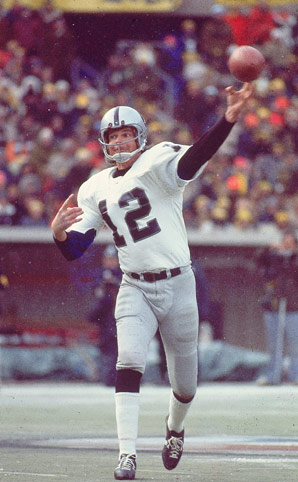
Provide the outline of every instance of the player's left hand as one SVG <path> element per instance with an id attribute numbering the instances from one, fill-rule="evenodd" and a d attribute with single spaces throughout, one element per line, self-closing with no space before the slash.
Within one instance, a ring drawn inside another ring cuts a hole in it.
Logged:
<path id="1" fill-rule="evenodd" d="M 238 120 L 247 101 L 250 99 L 254 92 L 254 85 L 251 83 L 245 83 L 241 89 L 237 90 L 232 86 L 227 87 L 225 90 L 227 94 L 227 109 L 225 115 L 226 120 L 232 123 Z"/>

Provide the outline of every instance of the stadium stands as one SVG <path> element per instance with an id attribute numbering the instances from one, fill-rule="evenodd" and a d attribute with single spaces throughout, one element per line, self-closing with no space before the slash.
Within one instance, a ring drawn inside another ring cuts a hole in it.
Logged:
<path id="1" fill-rule="evenodd" d="M 207 168 L 201 181 L 189 187 L 185 199 L 185 219 L 189 229 L 200 229 L 203 233 L 215 228 L 224 231 L 232 226 L 239 231 L 257 230 L 265 233 L 291 226 L 298 228 L 298 197 L 296 190 L 298 175 L 298 137 L 297 18 L 290 12 L 266 12 L 267 23 L 260 24 L 258 6 L 251 10 L 242 25 L 244 32 L 235 31 L 235 18 L 241 17 L 241 11 L 220 12 L 206 19 L 209 28 L 199 27 L 193 19 L 183 20 L 179 32 L 170 31 L 164 38 L 149 42 L 120 40 L 115 46 L 114 53 L 107 58 L 105 67 L 98 71 L 78 57 L 75 43 L 62 13 L 52 8 L 33 11 L 17 5 L 0 13 L 0 226 L 47 227 L 61 202 L 93 173 L 106 167 L 97 138 L 101 117 L 106 110 L 117 104 L 128 104 L 142 111 L 147 121 L 152 144 L 165 140 L 189 144 L 221 116 L 225 86 L 235 82 L 227 70 L 226 60 L 235 43 L 243 43 L 243 37 L 263 52 L 267 60 L 266 70 L 256 82 L 256 94 L 242 120 Z M 244 35 L 248 28 L 255 33 L 254 39 Z"/>

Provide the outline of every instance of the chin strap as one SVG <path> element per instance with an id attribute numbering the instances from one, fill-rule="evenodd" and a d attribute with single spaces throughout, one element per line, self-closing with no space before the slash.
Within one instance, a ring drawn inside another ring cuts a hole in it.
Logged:
<path id="1" fill-rule="evenodd" d="M 112 156 L 106 153 L 105 156 L 108 161 L 113 164 L 117 162 L 118 163 L 122 163 L 126 162 L 132 158 L 135 155 L 141 151 L 141 150 L 140 146 L 139 148 L 132 152 L 122 152 L 120 151 Z"/>

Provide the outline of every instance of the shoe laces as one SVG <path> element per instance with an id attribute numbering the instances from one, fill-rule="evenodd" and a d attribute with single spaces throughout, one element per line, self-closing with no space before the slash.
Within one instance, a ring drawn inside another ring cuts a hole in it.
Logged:
<path id="1" fill-rule="evenodd" d="M 172 436 L 169 440 L 168 438 L 166 445 L 167 447 L 170 451 L 169 457 L 178 459 L 183 448 L 183 439 L 179 437 L 176 437 Z"/>
<path id="2" fill-rule="evenodd" d="M 122 470 L 128 470 L 135 469 L 136 467 L 136 457 L 134 454 L 128 455 L 130 454 L 122 454 L 121 457 L 120 461 L 119 466 Z"/>

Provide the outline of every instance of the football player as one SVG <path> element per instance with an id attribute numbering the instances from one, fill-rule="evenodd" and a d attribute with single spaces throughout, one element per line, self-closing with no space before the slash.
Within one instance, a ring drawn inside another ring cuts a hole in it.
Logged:
<path id="1" fill-rule="evenodd" d="M 73 194 L 69 196 L 58 211 L 51 225 L 55 242 L 68 261 L 78 258 L 92 243 L 98 230 L 105 224 L 112 232 L 123 276 L 116 303 L 115 312 L 117 327 L 118 353 L 115 393 L 117 431 L 119 442 L 119 462 L 114 472 L 115 480 L 134 480 L 136 470 L 136 444 L 138 429 L 139 405 L 141 376 L 144 372 L 149 344 L 159 327 L 166 355 L 169 379 L 171 386 L 168 415 L 166 419 L 166 437 L 162 452 L 162 457 L 165 468 L 172 471 L 177 465 L 183 452 L 184 434 L 184 421 L 196 393 L 198 362 L 197 352 L 198 340 L 198 309 L 196 299 L 195 282 L 182 212 L 183 192 L 187 184 L 200 176 L 208 162 L 227 137 L 253 92 L 252 84 L 246 83 L 241 89 L 227 88 L 227 106 L 224 116 L 207 132 L 191 146 L 163 142 L 146 149 L 147 133 L 145 122 L 141 114 L 129 106 L 118 106 L 108 111 L 102 119 L 99 138 L 106 158 L 112 166 L 89 178 L 79 189 L 76 207 Z"/>

